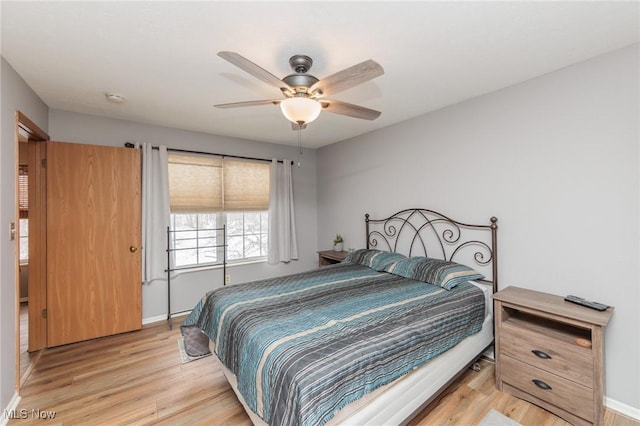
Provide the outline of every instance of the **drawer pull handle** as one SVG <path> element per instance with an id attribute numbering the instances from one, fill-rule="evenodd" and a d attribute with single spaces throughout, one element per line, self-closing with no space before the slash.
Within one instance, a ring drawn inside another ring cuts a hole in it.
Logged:
<path id="1" fill-rule="evenodd" d="M 532 350 L 531 352 L 538 357 L 542 359 L 551 359 L 552 357 L 548 354 L 542 351 L 538 350 Z"/>
<path id="2" fill-rule="evenodd" d="M 544 390 L 552 390 L 552 387 L 543 381 L 537 379 L 533 379 L 532 382 L 538 387 Z"/>

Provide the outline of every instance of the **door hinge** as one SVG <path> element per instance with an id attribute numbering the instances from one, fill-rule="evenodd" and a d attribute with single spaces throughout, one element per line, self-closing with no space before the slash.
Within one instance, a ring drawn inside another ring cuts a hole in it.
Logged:
<path id="1" fill-rule="evenodd" d="M 47 309 L 43 309 L 42 312 L 42 318 L 45 318 L 46 320 L 47 316 Z"/>
<path id="2" fill-rule="evenodd" d="M 41 166 L 42 168 L 46 168 L 47 163 L 46 158 L 45 159 L 41 159 Z"/>

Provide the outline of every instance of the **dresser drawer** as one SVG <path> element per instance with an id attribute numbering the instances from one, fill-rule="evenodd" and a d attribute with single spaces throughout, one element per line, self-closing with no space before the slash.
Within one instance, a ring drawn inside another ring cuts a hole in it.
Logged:
<path id="1" fill-rule="evenodd" d="M 574 414 L 588 421 L 593 422 L 594 393 L 591 389 L 543 370 L 513 359 L 507 356 L 501 356 L 501 380 L 522 391 Z M 534 379 L 549 385 L 550 389 L 544 389 L 534 383 Z"/>
<path id="2" fill-rule="evenodd" d="M 583 347 L 534 332 L 516 327 L 504 326 L 500 331 L 500 353 L 578 383 L 590 388 L 594 388 L 593 354 L 591 349 Z"/>

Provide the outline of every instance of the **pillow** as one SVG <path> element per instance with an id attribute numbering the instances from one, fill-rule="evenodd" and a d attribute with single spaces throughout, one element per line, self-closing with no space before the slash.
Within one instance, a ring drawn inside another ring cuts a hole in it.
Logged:
<path id="1" fill-rule="evenodd" d="M 423 257 L 413 257 L 403 259 L 388 265 L 384 271 L 408 278 L 439 286 L 449 290 L 455 287 L 460 283 L 472 280 L 485 278 L 484 276 L 476 271 L 464 265 L 459 264 L 455 262 Z"/>
<path id="2" fill-rule="evenodd" d="M 343 262 L 347 262 L 359 264 L 369 267 L 377 271 L 383 271 L 392 264 L 402 259 L 407 259 L 404 255 L 397 253 L 392 253 L 374 249 L 358 249 L 349 253 Z"/>

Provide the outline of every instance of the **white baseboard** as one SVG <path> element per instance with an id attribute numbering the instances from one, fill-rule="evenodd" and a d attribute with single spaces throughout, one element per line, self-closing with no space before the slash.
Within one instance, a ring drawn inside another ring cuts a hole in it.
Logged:
<path id="1" fill-rule="evenodd" d="M 153 317 L 145 318 L 142 319 L 142 324 L 144 325 L 156 322 L 166 321 L 167 319 L 166 313 L 165 315 L 161 315 Z"/>
<path id="2" fill-rule="evenodd" d="M 166 321 L 167 319 L 166 313 L 165 315 L 161 315 L 142 319 L 142 325 L 146 325 L 152 323 Z M 185 310 L 187 311 L 178 312 L 171 315 L 172 318 L 177 317 L 184 316 L 188 315 L 191 311 L 192 310 Z"/>
<path id="3" fill-rule="evenodd" d="M 11 400 L 6 408 L 4 409 L 2 417 L 2 422 L 1 420 L 0 424 L 2 426 L 8 425 L 7 424 L 10 419 L 10 413 L 15 410 L 16 410 L 21 398 L 17 393 L 14 393 L 14 394 Z"/>
<path id="4" fill-rule="evenodd" d="M 620 402 L 607 397 L 605 397 L 605 406 L 610 409 L 625 416 L 633 419 L 640 422 L 640 409 L 632 407 Z"/>

